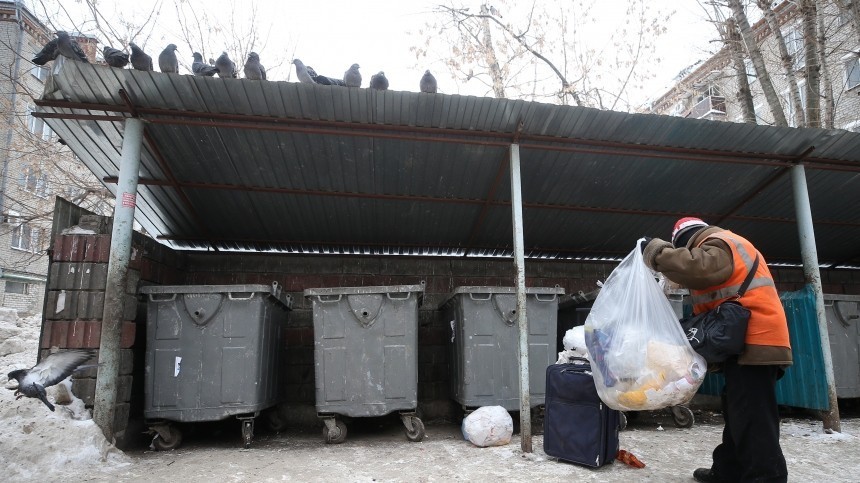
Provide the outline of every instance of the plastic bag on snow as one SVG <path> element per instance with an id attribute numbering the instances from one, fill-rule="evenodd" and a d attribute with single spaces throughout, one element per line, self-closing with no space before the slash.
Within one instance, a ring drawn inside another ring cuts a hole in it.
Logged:
<path id="1" fill-rule="evenodd" d="M 605 282 L 592 307 L 585 323 L 585 338 L 592 365 L 594 380 L 601 399 L 610 407 L 617 410 L 654 410 L 685 403 L 691 399 L 704 379 L 707 364 L 689 345 L 671 305 L 652 272 L 644 263 L 639 245 L 645 240 L 640 239 L 635 247 L 613 271 Z"/>

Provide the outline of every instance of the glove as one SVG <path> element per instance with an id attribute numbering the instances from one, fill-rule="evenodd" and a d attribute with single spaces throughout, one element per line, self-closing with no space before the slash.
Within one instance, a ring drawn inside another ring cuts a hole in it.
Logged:
<path id="1" fill-rule="evenodd" d="M 640 252 L 644 254 L 645 249 L 648 244 L 650 243 L 653 238 L 648 236 L 643 236 L 644 241 L 640 243 Z"/>
<path id="2" fill-rule="evenodd" d="M 655 259 L 665 248 L 672 248 L 671 242 L 670 243 L 658 238 L 653 238 L 648 241 L 648 243 L 644 244 L 644 248 L 642 254 L 644 263 L 650 268 L 655 271 L 659 271 L 655 266 Z"/>

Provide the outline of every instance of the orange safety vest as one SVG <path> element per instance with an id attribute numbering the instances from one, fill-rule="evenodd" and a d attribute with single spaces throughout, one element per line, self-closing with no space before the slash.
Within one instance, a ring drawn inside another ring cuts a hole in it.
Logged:
<path id="1" fill-rule="evenodd" d="M 756 255 L 760 257 L 759 266 L 746 292 L 741 299 L 742 305 L 751 311 L 745 340 L 747 344 L 785 347 L 790 348 L 789 335 L 785 313 L 774 284 L 772 276 L 762 256 L 748 240 L 726 230 L 709 235 L 698 244 L 699 247 L 705 240 L 715 238 L 722 240 L 730 247 L 733 258 L 733 271 L 730 277 L 722 284 L 703 290 L 691 290 L 691 299 L 695 315 L 712 309 L 728 299 L 734 297 L 752 267 Z"/>

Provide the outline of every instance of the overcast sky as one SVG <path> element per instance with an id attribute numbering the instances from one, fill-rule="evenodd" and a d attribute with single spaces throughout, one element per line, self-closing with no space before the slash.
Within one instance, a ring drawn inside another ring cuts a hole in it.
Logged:
<path id="1" fill-rule="evenodd" d="M 476 83 L 458 85 L 439 60 L 417 60 L 409 48 L 424 42 L 418 34 L 432 15 L 433 7 L 450 0 L 342 0 L 312 1 L 258 0 L 258 22 L 268 35 L 265 47 L 258 50 L 262 63 L 268 67 L 271 80 L 296 80 L 295 72 L 288 61 L 297 56 L 321 74 L 340 78 L 351 63 L 360 63 L 365 86 L 371 75 L 381 70 L 386 72 L 391 89 L 417 91 L 419 79 L 426 68 L 436 73 L 441 92 L 454 94 L 485 95 L 488 89 Z M 666 25 L 668 33 L 659 38 L 657 57 L 661 58 L 659 65 L 652 59 L 645 60 L 658 74 L 641 92 L 631 93 L 633 103 L 642 103 L 663 93 L 671 80 L 680 70 L 707 55 L 718 46 L 710 40 L 716 37 L 714 29 L 704 18 L 704 13 L 696 0 L 648 0 L 653 7 L 675 12 Z M 177 55 L 190 65 L 192 51 L 181 40 L 173 0 L 163 0 L 156 34 L 145 41 L 144 49 L 155 58 L 167 42 L 179 45 Z M 107 19 L 124 18 L 134 20 L 146 17 L 156 2 L 144 0 L 100 1 L 100 6 Z M 193 5 L 205 5 L 207 15 L 218 17 L 221 25 L 242 24 L 247 2 L 235 2 L 235 15 L 229 1 L 211 0 L 187 0 Z M 622 0 L 599 0 L 601 14 L 597 21 L 582 27 L 594 29 L 595 44 L 605 41 L 595 37 L 622 26 L 623 20 L 618 13 Z M 68 11 L 82 7 L 82 3 L 65 1 L 64 6 Z M 471 5 L 474 12 L 482 2 L 463 0 L 457 4 Z M 26 0 L 38 14 L 43 13 L 36 0 Z M 570 0 L 538 0 L 545 3 Z M 219 32 L 209 32 L 217 40 Z M 214 41 L 211 50 L 220 49 Z M 241 66 L 243 59 L 232 59 Z M 221 51 L 206 54 L 216 57 Z M 74 27 L 56 25 L 70 30 Z M 49 5 L 55 0 L 43 0 Z"/>

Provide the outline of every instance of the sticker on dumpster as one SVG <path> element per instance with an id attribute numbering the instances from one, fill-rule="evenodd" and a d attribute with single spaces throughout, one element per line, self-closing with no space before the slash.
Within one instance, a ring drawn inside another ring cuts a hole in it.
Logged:
<path id="1" fill-rule="evenodd" d="M 178 376 L 180 372 L 180 368 L 182 357 L 178 356 L 174 358 L 176 359 L 175 360 L 174 377 L 178 377 Z"/>
<path id="2" fill-rule="evenodd" d="M 451 342 L 453 343 L 455 339 L 455 320 L 451 320 L 450 322 L 451 330 Z"/>

